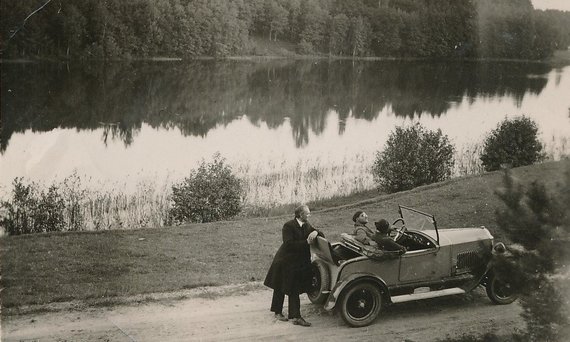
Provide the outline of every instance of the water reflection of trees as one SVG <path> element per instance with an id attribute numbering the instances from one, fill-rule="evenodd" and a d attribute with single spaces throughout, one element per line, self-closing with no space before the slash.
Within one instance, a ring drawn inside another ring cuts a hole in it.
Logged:
<path id="1" fill-rule="evenodd" d="M 548 82 L 544 75 L 551 70 L 544 64 L 508 63 L 412 62 L 393 61 L 381 62 L 359 61 L 279 61 L 271 62 L 213 61 L 209 60 L 170 64 L 142 63 L 91 65 L 39 64 L 2 64 L 2 105 L 1 150 L 5 150 L 12 133 L 27 130 L 48 131 L 58 127 L 84 129 L 103 129 L 103 142 L 111 135 L 129 145 L 144 122 L 154 128 L 177 128 L 185 135 L 204 136 L 214 127 L 227 124 L 245 115 L 254 124 L 264 123 L 271 128 L 279 127 L 286 119 L 290 122 L 296 144 L 302 146 L 308 142 L 310 131 L 319 134 L 325 129 L 326 115 L 331 110 L 336 110 L 342 123 L 350 116 L 370 120 L 375 119 L 383 108 L 390 106 L 395 115 L 413 118 L 422 115 L 440 116 L 446 113 L 453 104 L 481 97 L 510 97 L 519 105 L 526 93 L 539 94 Z M 344 131 L 341 124 L 339 134 Z"/>

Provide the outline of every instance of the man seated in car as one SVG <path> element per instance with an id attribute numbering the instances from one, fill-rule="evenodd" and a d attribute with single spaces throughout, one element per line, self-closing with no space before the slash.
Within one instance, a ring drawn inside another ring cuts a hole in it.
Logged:
<path id="1" fill-rule="evenodd" d="M 365 225 L 369 222 L 367 214 L 363 211 L 358 211 L 353 215 L 352 219 L 355 223 L 354 224 L 354 229 L 352 234 L 356 240 L 360 242 L 365 245 L 369 245 L 377 247 L 377 243 L 373 239 L 376 233 L 376 230 L 369 227 Z"/>
<path id="2" fill-rule="evenodd" d="M 389 222 L 384 219 L 382 219 L 374 223 L 376 228 L 377 232 L 374 238 L 374 240 L 377 244 L 379 248 L 388 251 L 397 251 L 402 254 L 406 252 L 406 248 L 396 242 L 390 237 L 390 233 L 392 230 L 390 226 Z"/>
<path id="3" fill-rule="evenodd" d="M 386 220 L 382 219 L 375 223 L 376 229 L 369 228 L 366 224 L 368 223 L 368 217 L 366 213 L 362 211 L 357 211 L 353 216 L 353 221 L 355 222 L 354 227 L 353 235 L 355 239 L 365 245 L 368 245 L 380 248 L 386 251 L 397 251 L 401 253 L 405 253 L 406 249 L 405 247 L 398 244 L 392 240 L 389 236 L 391 230 L 389 224 Z"/>

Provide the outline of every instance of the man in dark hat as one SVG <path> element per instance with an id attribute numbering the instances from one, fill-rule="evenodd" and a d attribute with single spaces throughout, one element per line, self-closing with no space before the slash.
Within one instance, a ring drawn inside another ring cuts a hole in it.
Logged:
<path id="1" fill-rule="evenodd" d="M 378 247 L 386 251 L 397 251 L 402 254 L 406 252 L 406 248 L 403 246 L 397 243 L 390 237 L 390 232 L 394 229 L 391 229 L 388 220 L 382 219 L 377 222 L 374 222 L 377 231 L 378 231 L 373 240 L 377 243 Z"/>
<path id="2" fill-rule="evenodd" d="M 265 279 L 264 284 L 274 290 L 273 295 L 272 302 L 270 310 L 275 313 L 275 318 L 281 321 L 286 321 L 290 318 L 293 324 L 303 326 L 310 326 L 311 324 L 303 319 L 300 312 L 300 300 L 299 295 L 310 291 L 312 274 L 311 268 L 310 251 L 309 245 L 314 241 L 317 235 L 324 237 L 324 235 L 313 228 L 308 222 L 310 211 L 306 205 L 301 205 L 295 209 L 295 218 L 285 223 L 282 229 L 282 234 L 283 242 L 276 254 L 270 267 Z M 288 296 L 288 319 L 282 313 L 285 294 Z"/>

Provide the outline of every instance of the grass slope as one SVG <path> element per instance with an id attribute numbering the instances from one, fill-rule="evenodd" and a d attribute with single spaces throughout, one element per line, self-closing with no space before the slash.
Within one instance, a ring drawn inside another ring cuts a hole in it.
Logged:
<path id="1" fill-rule="evenodd" d="M 127 231 L 82 232 L 54 233 L 0 238 L 0 254 L 2 270 L 2 308 L 12 308 L 9 312 L 17 312 L 18 308 L 30 304 L 39 304 L 77 300 L 91 300 L 188 289 L 206 285 L 220 285 L 262 280 L 281 241 L 281 227 L 292 215 L 276 217 Z M 344 203 L 352 204 L 314 210 L 310 221 L 324 232 L 331 241 L 337 241 L 340 233 L 352 231 L 352 213 L 358 209 L 365 210 L 374 221 L 384 217 L 390 220 L 397 218 L 397 204 L 403 204 L 434 214 L 440 227 L 461 227 L 486 225 L 497 238 L 501 238 L 501 232 L 496 229 L 494 210 L 501 205 L 493 192 L 502 186 L 502 172 L 495 172 L 482 175 L 452 180 L 396 194 L 380 196 L 353 203 L 358 196 L 348 198 Z M 538 179 L 544 182 L 548 188 L 555 189 L 564 172 L 570 169 L 570 160 L 514 169 L 513 174 L 524 185 Z M 338 199 L 327 203 L 334 206 L 342 201 Z"/>

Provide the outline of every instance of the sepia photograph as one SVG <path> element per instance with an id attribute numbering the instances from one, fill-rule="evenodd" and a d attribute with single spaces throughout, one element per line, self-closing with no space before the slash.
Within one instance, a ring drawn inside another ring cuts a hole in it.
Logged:
<path id="1" fill-rule="evenodd" d="M 0 9 L 0 341 L 293 341 L 313 339 L 332 341 L 469 342 L 562 342 L 570 340 L 570 0 L 1 0 Z"/>

